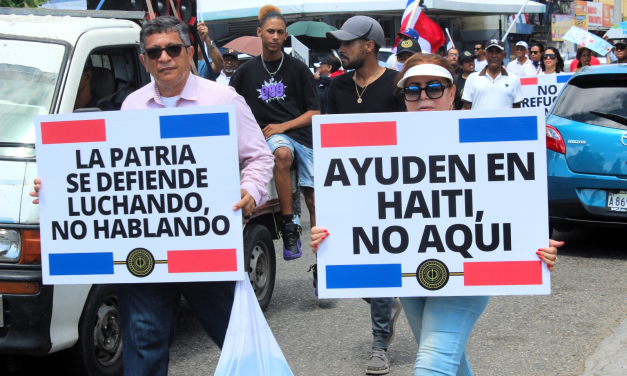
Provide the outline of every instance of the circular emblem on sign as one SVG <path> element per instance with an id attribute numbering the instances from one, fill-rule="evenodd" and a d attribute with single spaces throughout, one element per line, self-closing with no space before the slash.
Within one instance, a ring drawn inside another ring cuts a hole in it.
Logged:
<path id="1" fill-rule="evenodd" d="M 126 264 L 128 269 L 131 274 L 137 277 L 143 277 L 147 276 L 152 273 L 155 264 L 155 260 L 152 254 L 147 250 L 143 248 L 136 248 L 129 253 L 127 257 Z"/>
<path id="2" fill-rule="evenodd" d="M 627 146 L 627 133 L 624 133 L 621 138 L 621 143 L 625 146 Z"/>
<path id="3" fill-rule="evenodd" d="M 407 48 L 411 47 L 413 43 L 412 40 L 405 40 L 401 42 L 401 47 L 403 48 Z"/>
<path id="4" fill-rule="evenodd" d="M 429 259 L 421 263 L 417 269 L 416 276 L 418 283 L 424 288 L 428 290 L 438 290 L 445 286 L 449 279 L 449 271 L 446 265 L 441 261 L 433 259 Z"/>

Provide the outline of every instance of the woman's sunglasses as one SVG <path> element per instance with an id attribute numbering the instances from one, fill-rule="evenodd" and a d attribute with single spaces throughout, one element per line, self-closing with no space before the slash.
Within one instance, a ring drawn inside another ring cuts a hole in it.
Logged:
<path id="1" fill-rule="evenodd" d="M 189 46 L 182 44 L 173 44 L 175 45 L 170 45 L 164 48 L 158 47 L 153 47 L 149 48 L 144 51 L 148 58 L 152 60 L 159 59 L 162 55 L 164 49 L 168 55 L 173 58 L 180 56 L 183 47 L 187 48 Z"/>
<path id="2" fill-rule="evenodd" d="M 447 88 L 453 85 L 443 85 L 439 83 L 428 84 L 425 88 L 422 88 L 417 85 L 412 85 L 404 88 L 400 91 L 404 96 L 405 100 L 409 102 L 418 101 L 421 97 L 421 92 L 425 91 L 428 98 L 431 99 L 438 99 L 442 97 L 446 88 Z"/>
<path id="3" fill-rule="evenodd" d="M 545 53 L 542 58 L 545 60 L 548 59 L 555 60 L 557 56 L 555 55 L 557 54 L 547 54 Z"/>

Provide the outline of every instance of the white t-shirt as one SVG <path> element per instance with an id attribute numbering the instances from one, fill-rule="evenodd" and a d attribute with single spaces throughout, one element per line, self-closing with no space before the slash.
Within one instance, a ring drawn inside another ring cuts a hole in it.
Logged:
<path id="1" fill-rule="evenodd" d="M 481 72 L 487 65 L 488 64 L 487 59 L 482 61 L 480 61 L 477 59 L 475 59 L 475 72 Z"/>
<path id="2" fill-rule="evenodd" d="M 168 97 L 164 97 L 162 96 L 161 98 L 166 108 L 171 108 L 175 107 L 176 102 L 179 98 L 181 96 Z"/>
<path id="3" fill-rule="evenodd" d="M 502 68 L 500 74 L 493 80 L 487 73 L 486 69 L 470 74 L 466 81 L 462 97 L 463 101 L 472 103 L 471 110 L 505 109 L 512 108 L 514 103 L 522 102 L 523 98 L 522 88 L 519 77 L 509 72 Z"/>
<path id="4" fill-rule="evenodd" d="M 533 76 L 537 75 L 537 69 L 528 57 L 524 64 L 520 64 L 518 59 L 510 62 L 507 66 L 507 71 L 513 73 L 520 77 L 526 77 Z"/>
<path id="5" fill-rule="evenodd" d="M 230 80 L 232 76 L 232 75 L 227 77 L 224 72 L 225 71 L 221 71 L 220 75 L 216 78 L 216 82 L 220 84 L 229 85 Z M 234 70 L 233 75 L 235 72 Z"/>

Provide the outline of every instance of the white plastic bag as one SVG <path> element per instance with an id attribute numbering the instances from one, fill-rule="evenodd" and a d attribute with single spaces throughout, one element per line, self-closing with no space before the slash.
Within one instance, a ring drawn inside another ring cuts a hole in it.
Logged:
<path id="1" fill-rule="evenodd" d="M 214 376 L 294 376 L 266 321 L 250 283 L 247 273 L 245 279 L 236 283 L 234 300 L 230 320 L 218 365 Z"/>

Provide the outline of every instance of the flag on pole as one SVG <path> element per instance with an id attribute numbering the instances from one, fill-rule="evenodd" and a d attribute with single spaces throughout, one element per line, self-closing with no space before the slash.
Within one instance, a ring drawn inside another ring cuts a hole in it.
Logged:
<path id="1" fill-rule="evenodd" d="M 403 15 L 400 30 L 402 31 L 408 28 L 416 30 L 420 36 L 418 41 L 423 51 L 428 52 L 435 53 L 438 49 L 440 47 L 446 43 L 446 39 L 444 33 L 440 27 L 426 15 L 418 5 L 419 0 L 408 0 L 407 3 L 406 9 Z M 396 50 L 396 46 L 401 39 L 397 37 L 394 47 L 394 51 Z"/>

